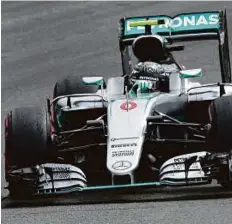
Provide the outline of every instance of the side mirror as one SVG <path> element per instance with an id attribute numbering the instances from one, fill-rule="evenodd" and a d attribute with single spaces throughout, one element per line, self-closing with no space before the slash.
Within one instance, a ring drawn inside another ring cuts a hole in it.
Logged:
<path id="1" fill-rule="evenodd" d="M 99 86 L 104 84 L 104 80 L 103 77 L 82 77 L 82 80 L 85 85 L 97 85 Z"/>
<path id="2" fill-rule="evenodd" d="M 107 93 L 108 97 L 112 97 L 120 95 L 123 95 L 124 93 L 124 84 L 125 80 L 124 77 L 112 77 L 108 79 L 107 86 Z"/>
<path id="3" fill-rule="evenodd" d="M 192 69 L 190 70 L 184 70 L 180 71 L 180 77 L 181 79 L 190 78 L 201 77 L 202 75 L 202 69 Z"/>

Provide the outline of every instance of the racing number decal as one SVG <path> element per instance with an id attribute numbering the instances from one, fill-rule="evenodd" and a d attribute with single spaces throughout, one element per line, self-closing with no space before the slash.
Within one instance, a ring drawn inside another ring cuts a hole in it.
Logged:
<path id="1" fill-rule="evenodd" d="M 126 102 L 122 103 L 120 107 L 122 110 L 131 110 L 136 108 L 137 106 L 138 105 L 134 102 L 130 101 L 128 103 Z"/>

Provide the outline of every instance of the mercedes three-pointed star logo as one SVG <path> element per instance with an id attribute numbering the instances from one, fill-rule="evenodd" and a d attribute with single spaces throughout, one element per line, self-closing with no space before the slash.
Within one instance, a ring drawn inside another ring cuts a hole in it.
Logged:
<path id="1" fill-rule="evenodd" d="M 116 170 L 124 170 L 129 169 L 132 165 L 132 163 L 128 161 L 117 161 L 119 162 L 115 162 L 112 166 L 113 169 Z"/>

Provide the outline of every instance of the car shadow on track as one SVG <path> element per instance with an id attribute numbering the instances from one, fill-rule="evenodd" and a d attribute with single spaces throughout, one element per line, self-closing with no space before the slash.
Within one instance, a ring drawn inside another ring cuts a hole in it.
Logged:
<path id="1" fill-rule="evenodd" d="M 232 198 L 232 190 L 226 190 L 219 186 L 213 187 L 212 186 L 208 187 L 193 187 L 173 188 L 143 189 L 145 188 L 133 189 L 109 190 L 105 191 L 101 190 L 88 192 L 76 193 L 65 195 L 54 196 L 50 197 L 46 196 L 29 198 L 25 199 L 15 199 L 8 197 L 2 198 L 2 208 L 4 209 L 8 208 L 29 207 L 52 206 L 70 205 L 93 204 L 121 203 L 148 202 L 160 202 L 171 201 L 190 200 L 194 200 L 221 199 Z"/>

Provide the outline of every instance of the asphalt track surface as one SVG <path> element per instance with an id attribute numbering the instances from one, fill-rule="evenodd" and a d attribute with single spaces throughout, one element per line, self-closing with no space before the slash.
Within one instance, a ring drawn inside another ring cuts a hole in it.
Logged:
<path id="1" fill-rule="evenodd" d="M 166 14 L 173 15 L 184 12 L 227 9 L 229 29 L 230 43 L 232 39 L 232 3 L 227 2 L 113 2 L 2 2 L 2 81 L 2 128 L 4 117 L 9 110 L 15 107 L 44 103 L 45 98 L 51 95 L 53 86 L 57 79 L 71 74 L 82 75 L 93 75 L 106 77 L 121 75 L 120 55 L 118 50 L 117 31 L 117 22 L 120 17 L 125 16 L 156 14 Z M 13 223 L 138 223 L 232 223 L 232 204 L 231 193 L 224 193 L 216 186 L 210 188 L 197 188 L 193 190 L 185 189 L 181 191 L 176 190 L 168 193 L 158 192 L 151 190 L 145 192 L 111 193 L 101 193 L 90 195 L 76 195 L 63 198 L 37 200 L 32 202 L 24 201 L 13 202 L 8 199 L 2 200 L 2 224 Z M 184 55 L 182 54 L 181 62 L 191 68 L 203 67 L 205 74 L 204 82 L 218 81 L 219 75 L 216 44 L 211 42 L 195 43 L 189 43 Z M 4 165 L 3 161 L 4 145 L 2 137 L 2 167 L 1 171 L 2 189 L 2 196 L 6 196 L 7 192 L 3 190 L 4 182 Z"/>

